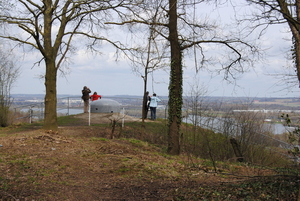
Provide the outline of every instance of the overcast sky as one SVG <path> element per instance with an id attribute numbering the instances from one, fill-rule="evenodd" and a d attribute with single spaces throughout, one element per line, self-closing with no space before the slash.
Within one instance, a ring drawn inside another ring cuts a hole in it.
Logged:
<path id="1" fill-rule="evenodd" d="M 276 86 L 279 80 L 268 74 L 271 74 L 283 72 L 283 67 L 287 64 L 286 55 L 286 50 L 292 45 L 285 39 L 291 36 L 285 32 L 287 27 L 283 26 L 273 26 L 261 40 L 263 47 L 268 48 L 266 52 L 268 56 L 263 64 L 258 62 L 253 69 L 246 73 L 237 81 L 236 85 L 226 83 L 223 79 L 223 75 L 213 76 L 205 71 L 198 73 L 196 82 L 194 79 L 195 71 L 191 66 L 184 69 L 184 94 L 188 94 L 190 85 L 195 85 L 195 82 L 208 88 L 206 95 L 215 96 L 231 96 L 236 97 L 240 96 L 253 97 L 297 97 L 300 91 L 296 87 L 290 90 L 282 90 L 284 86 Z M 86 53 L 82 50 L 79 50 L 76 55 L 72 54 L 68 72 L 65 76 L 58 76 L 57 90 L 57 94 L 81 95 L 82 86 L 88 86 L 93 92 L 96 91 L 103 96 L 122 95 L 143 95 L 143 79 L 132 72 L 130 64 L 125 60 L 115 62 L 114 54 L 115 50 L 105 44 L 102 49 L 103 54 L 95 57 Z M 40 56 L 38 52 L 32 52 L 20 58 L 21 62 L 21 74 L 19 78 L 12 89 L 12 94 L 45 94 L 45 88 L 43 79 L 38 78 L 45 73 L 44 65 L 32 67 Z M 168 92 L 169 72 L 160 70 L 149 75 L 148 86 L 148 91 L 152 94 L 154 91 L 159 96 L 168 96 Z M 221 9 L 218 14 L 224 14 L 224 18 L 229 16 L 226 12 Z"/>

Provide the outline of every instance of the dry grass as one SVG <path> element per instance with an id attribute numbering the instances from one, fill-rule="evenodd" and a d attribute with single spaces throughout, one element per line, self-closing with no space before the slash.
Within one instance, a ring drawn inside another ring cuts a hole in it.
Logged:
<path id="1" fill-rule="evenodd" d="M 265 178 L 265 176 L 274 176 L 276 172 L 269 169 L 251 167 L 245 164 L 227 163 L 217 163 L 217 173 L 211 166 L 208 161 L 182 154 L 181 156 L 170 156 L 163 151 L 163 147 L 155 145 L 133 138 L 109 139 L 111 128 L 107 125 L 102 127 L 94 126 L 61 126 L 58 132 L 46 131 L 33 126 L 22 126 L 0 129 L 0 173 L 0 200 L 78 200 L 82 201 L 101 200 L 221 200 L 227 199 L 236 200 L 243 198 L 243 194 L 239 195 L 236 185 L 240 186 L 242 182 L 256 178 Z M 280 200 L 296 200 L 296 195 L 289 192 L 273 195 L 278 189 L 267 190 L 256 194 L 253 186 L 247 190 L 253 199 L 242 199 L 243 200 L 262 200 L 267 196 L 276 197 Z M 290 183 L 290 191 L 294 192 L 298 182 Z M 281 190 L 285 187 L 281 185 Z"/>

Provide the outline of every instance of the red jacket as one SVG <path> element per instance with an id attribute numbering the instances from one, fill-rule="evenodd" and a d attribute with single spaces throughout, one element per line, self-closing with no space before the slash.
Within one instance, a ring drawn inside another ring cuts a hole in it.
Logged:
<path id="1" fill-rule="evenodd" d="M 90 96 L 91 101 L 94 101 L 99 99 L 100 98 L 101 99 L 102 98 L 101 95 L 94 94 Z"/>

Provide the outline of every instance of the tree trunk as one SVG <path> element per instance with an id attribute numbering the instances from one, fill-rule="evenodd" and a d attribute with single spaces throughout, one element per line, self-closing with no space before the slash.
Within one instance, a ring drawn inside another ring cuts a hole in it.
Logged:
<path id="1" fill-rule="evenodd" d="M 180 133 L 180 128 L 182 116 L 181 112 L 182 106 L 182 59 L 180 45 L 178 40 L 177 19 L 177 0 L 169 0 L 169 38 L 171 50 L 171 69 L 170 73 L 169 94 L 169 100 L 168 105 L 169 107 L 168 112 L 169 116 L 168 123 L 169 128 L 168 133 L 168 153 L 174 155 L 180 155 L 180 143 L 179 139 Z"/>
<path id="2" fill-rule="evenodd" d="M 294 53 L 293 57 L 295 64 L 296 71 L 298 80 L 300 83 L 300 27 L 299 23 L 300 19 L 300 2 L 299 0 L 295 1 L 295 8 L 296 16 L 293 16 L 293 13 L 291 13 L 288 7 L 289 7 L 289 5 L 286 1 L 280 0 L 282 1 L 277 1 L 281 11 L 282 15 L 286 20 L 287 21 L 292 33 L 293 39 L 293 49 L 294 47 L 293 53 Z"/>
<path id="3" fill-rule="evenodd" d="M 296 70 L 298 80 L 300 83 L 300 36 L 299 29 L 295 28 L 294 26 L 289 23 L 291 31 L 292 31 L 293 39 L 294 39 L 293 43 L 294 47 L 294 53 L 293 57 L 294 57 Z"/>
<path id="4" fill-rule="evenodd" d="M 54 130 L 58 130 L 57 117 L 57 85 L 56 87 L 57 81 L 57 68 L 56 63 L 57 53 L 60 45 L 61 39 L 56 41 L 56 45 L 52 47 L 52 19 L 53 15 L 52 0 L 45 0 L 44 3 L 45 8 L 44 15 L 44 49 L 45 50 L 41 51 L 44 56 L 46 68 L 45 77 L 45 85 L 46 93 L 44 102 L 45 104 L 44 125 L 44 129 Z M 61 38 L 60 32 L 57 36 L 57 38 Z"/>
<path id="5" fill-rule="evenodd" d="M 57 74 L 57 70 L 55 65 L 55 61 L 48 61 L 46 58 L 46 66 L 45 83 L 46 93 L 44 102 L 45 102 L 44 124 L 44 129 L 52 130 L 56 130 L 58 129 L 57 118 L 57 89 L 56 84 Z"/>
<path id="6" fill-rule="evenodd" d="M 232 146 L 236 157 L 238 162 L 244 162 L 244 159 L 240 149 L 240 146 L 236 139 L 232 138 L 231 137 L 230 142 Z"/>
<path id="7" fill-rule="evenodd" d="M 292 33 L 296 41 L 295 47 L 296 55 L 296 65 L 298 81 L 300 82 L 300 27 L 299 23 L 298 23 L 295 26 L 297 27 L 296 30 L 292 30 Z M 296 2 L 296 8 L 297 22 L 298 22 L 300 21 L 300 1 L 298 0 Z"/>
<path id="8" fill-rule="evenodd" d="M 146 90 L 147 86 L 147 68 L 145 68 L 145 76 L 143 80 L 144 82 L 144 88 L 143 92 L 144 91 L 142 110 L 142 127 L 145 127 L 145 123 L 144 121 L 146 117 L 146 113 L 147 113 L 146 111 L 147 107 L 146 107 L 148 99 L 146 92 L 147 88 Z"/>

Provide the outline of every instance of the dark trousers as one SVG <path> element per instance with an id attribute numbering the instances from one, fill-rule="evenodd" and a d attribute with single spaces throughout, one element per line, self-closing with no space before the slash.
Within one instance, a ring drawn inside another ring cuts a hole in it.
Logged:
<path id="1" fill-rule="evenodd" d="M 151 120 L 155 120 L 156 118 L 156 107 L 150 107 L 151 115 Z"/>

